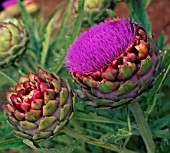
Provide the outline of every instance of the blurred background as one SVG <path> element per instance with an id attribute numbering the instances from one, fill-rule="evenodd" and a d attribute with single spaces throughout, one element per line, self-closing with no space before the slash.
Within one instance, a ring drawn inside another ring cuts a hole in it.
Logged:
<path id="1" fill-rule="evenodd" d="M 165 33 L 165 44 L 168 44 L 170 41 L 170 5 L 170 1 L 168 0 L 151 0 L 151 1 L 147 8 L 147 12 L 149 16 L 149 18 L 152 24 L 152 30 L 155 35 L 157 39 L 159 35 L 160 35 L 162 31 Z M 63 1 L 61 0 L 49 0 L 51 1 L 43 0 L 37 0 L 37 3 L 42 7 L 43 7 L 45 15 L 44 17 L 47 18 L 54 10 L 59 3 Z M 125 18 L 129 17 L 129 11 L 127 6 L 125 2 L 120 2 L 118 3 L 117 3 L 114 9 L 115 12 L 117 16 L 121 17 L 122 16 L 127 17 Z"/>
<path id="2" fill-rule="evenodd" d="M 149 2 L 146 9 L 150 19 L 152 26 L 152 32 L 155 36 L 157 40 L 163 32 L 165 34 L 164 43 L 164 48 L 170 47 L 170 0 L 143 0 Z M 33 16 L 37 24 L 36 27 L 39 23 L 43 24 L 49 19 L 49 17 L 55 10 L 64 0 L 22 0 L 25 6 L 27 11 Z M 1 81 L 0 92 L 0 141 L 6 140 L 10 138 L 14 138 L 13 132 L 5 120 L 5 113 L 1 109 L 1 104 L 5 102 L 5 98 L 4 94 L 8 89 L 11 85 L 10 83 L 4 80 L 5 81 Z M 20 9 L 17 3 L 17 0 L 0 0 L 0 22 L 6 18 L 11 17 L 16 17 L 21 18 Z M 124 17 L 128 18 L 130 16 L 130 12 L 128 8 L 127 3 L 123 2 L 117 2 L 113 9 L 116 16 L 120 17 Z M 62 6 L 63 7 L 59 11 L 55 16 L 53 24 L 53 30 L 52 34 L 56 34 L 60 26 L 63 15 L 66 10 L 68 2 Z M 63 144 L 72 142 L 73 139 L 69 138 L 62 134 L 59 138 L 55 138 L 48 141 L 44 141 L 44 146 L 47 147 L 56 146 L 56 142 L 59 142 Z M 23 149 L 12 149 L 0 150 L 0 153 L 8 152 L 9 153 L 29 153 L 34 151 L 27 147 Z M 57 53 L 65 44 L 63 39 L 66 39 L 62 33 L 66 29 L 70 29 L 64 26 L 63 31 L 60 31 L 60 36 L 64 38 L 58 38 L 63 44 L 58 41 L 53 43 L 57 44 L 55 50 Z M 79 150 L 76 152 L 86 153 L 90 153 L 95 148 L 86 144 L 82 144 L 85 149 L 87 147 L 86 151 Z M 79 121 L 74 124 L 82 124 L 82 127 L 90 126 L 91 127 L 98 131 L 98 125 L 93 126 L 93 123 L 87 125 Z M 106 150 L 96 147 L 94 153 L 106 153 Z M 118 110 L 115 114 L 111 111 L 106 111 L 109 112 L 113 117 L 116 113 L 123 118 L 122 119 L 126 118 L 126 109 L 125 112 L 125 117 L 119 114 Z M 168 94 L 170 90 L 169 86 L 168 86 L 165 93 L 167 101 L 169 100 Z M 169 107 L 163 106 L 167 109 L 165 114 L 162 113 L 162 116 L 169 113 Z M 17 71 L 16 74 L 13 74 L 16 79 L 18 77 Z M 142 140 L 138 139 L 137 139 L 134 143 Z M 125 1 L 125 0 L 112 0 L 115 1 Z M 69 20 L 74 20 L 70 16 Z M 112 153 L 111 151 L 107 151 L 107 153 Z M 71 21 L 68 21 L 68 24 L 71 23 Z M 163 107 L 162 102 L 160 107 Z M 90 134 L 94 131 L 89 131 Z M 162 100 L 166 102 L 165 98 Z M 4 136 L 5 131 L 7 134 Z M 70 33 L 67 30 L 66 33 Z M 50 67 L 52 65 L 46 65 Z M 8 72 L 12 72 L 9 69 Z M 130 146 L 134 146 L 131 143 Z M 22 59 L 25 60 L 27 57 Z M 81 146 L 79 149 L 83 148 Z M 166 138 L 166 134 L 164 134 Z M 142 144 L 143 142 L 139 143 Z M 35 153 L 37 152 L 34 150 Z M 3 2 L 6 1 L 6 3 Z M 127 1 L 131 0 L 126 0 Z M 84 110 L 84 105 L 83 108 Z"/>

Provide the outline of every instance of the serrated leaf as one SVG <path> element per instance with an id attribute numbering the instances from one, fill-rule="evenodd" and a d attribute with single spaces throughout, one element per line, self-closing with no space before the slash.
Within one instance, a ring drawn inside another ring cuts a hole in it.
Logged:
<path id="1" fill-rule="evenodd" d="M 10 139 L 12 140 L 8 140 L 1 142 L 0 143 L 0 149 L 4 149 L 15 148 L 19 148 L 24 147 L 27 145 L 25 144 L 24 144 L 22 139 Z"/>
<path id="2" fill-rule="evenodd" d="M 105 142 L 110 143 L 115 143 L 120 140 L 124 139 L 132 135 L 130 134 L 132 133 L 128 133 L 130 132 L 124 129 L 118 129 L 117 133 L 115 134 L 110 135 L 106 137 L 102 138 Z"/>

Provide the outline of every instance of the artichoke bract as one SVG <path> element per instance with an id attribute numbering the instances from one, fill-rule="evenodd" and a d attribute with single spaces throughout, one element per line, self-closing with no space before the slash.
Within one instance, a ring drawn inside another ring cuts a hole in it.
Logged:
<path id="1" fill-rule="evenodd" d="M 22 138 L 26 138 L 32 140 L 38 140 L 47 138 L 52 136 L 64 127 L 73 115 L 74 105 L 74 96 L 67 81 L 65 80 L 61 80 L 58 76 L 53 73 L 50 74 L 40 68 L 37 75 L 31 72 L 26 76 L 20 76 L 18 82 L 15 87 L 10 89 L 6 94 L 8 103 L 4 104 L 3 108 L 8 114 L 8 118 L 7 120 L 10 124 L 15 130 L 15 135 Z"/>
<path id="2" fill-rule="evenodd" d="M 87 103 L 96 107 L 103 108 L 116 108 L 124 105 L 128 103 L 150 89 L 156 79 L 159 72 L 159 63 L 158 48 L 155 40 L 153 36 L 148 36 L 143 28 L 137 23 L 133 22 L 129 19 L 125 19 L 115 18 L 115 19 L 106 21 L 99 24 L 91 28 L 87 31 L 82 33 L 75 41 L 70 47 L 67 52 L 67 56 L 66 65 L 69 71 L 77 82 L 81 87 L 87 98 Z"/>
<path id="3" fill-rule="evenodd" d="M 26 27 L 21 20 L 16 19 L 12 18 L 14 19 L 7 19 L 0 23 L 0 69 L 6 67 L 10 65 L 20 58 L 23 55 L 26 50 L 29 43 L 29 36 Z"/>
<path id="4" fill-rule="evenodd" d="M 115 5 L 113 0 L 85 0 L 84 9 L 84 15 L 82 23 L 83 28 L 84 27 L 88 27 L 93 23 L 98 23 L 102 21 L 104 21 L 104 20 L 108 15 L 107 11 L 105 10 L 109 9 L 113 9 Z M 74 5 L 76 12 L 78 9 L 78 0 L 75 0 Z M 88 20 L 90 19 L 91 21 Z"/>

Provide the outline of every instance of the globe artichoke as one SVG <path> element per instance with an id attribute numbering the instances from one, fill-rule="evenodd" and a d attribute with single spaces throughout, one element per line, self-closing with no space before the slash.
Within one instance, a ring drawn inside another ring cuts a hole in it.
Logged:
<path id="1" fill-rule="evenodd" d="M 113 0 L 85 0 L 84 9 L 84 16 L 82 24 L 83 27 L 88 27 L 92 24 L 94 23 L 98 23 L 104 20 L 108 15 L 107 11 L 105 10 L 109 9 L 113 9 L 115 5 Z M 78 0 L 75 0 L 74 4 L 74 8 L 76 11 L 77 13 L 78 7 Z"/>
<path id="2" fill-rule="evenodd" d="M 26 76 L 20 76 L 18 82 L 15 87 L 10 89 L 10 91 L 6 93 L 7 99 L 9 103 L 3 104 L 3 108 L 8 114 L 8 121 L 11 125 L 16 131 L 15 133 L 17 137 L 26 138 L 32 140 L 38 140 L 46 138 L 53 135 L 65 126 L 73 114 L 74 99 L 69 85 L 66 80 L 62 80 L 57 76 L 53 73 L 49 74 L 45 71 L 39 68 L 38 75 L 31 72 Z"/>
<path id="3" fill-rule="evenodd" d="M 127 103 L 138 97 L 143 93 L 151 88 L 159 72 L 159 67 L 158 50 L 157 45 L 153 36 L 148 36 L 143 28 L 138 24 L 133 22 L 129 19 L 125 19 L 115 18 L 115 19 L 103 22 L 91 28 L 87 31 L 82 33 L 70 47 L 67 52 L 67 56 L 66 65 L 68 67 L 68 71 L 72 74 L 73 77 L 82 88 L 82 90 L 90 102 L 88 104 L 92 105 L 96 107 L 105 108 L 107 107 L 112 108 L 116 108 L 122 106 Z"/>
<path id="4" fill-rule="evenodd" d="M 0 61 L 0 69 L 10 65 L 20 58 L 22 54 L 26 51 L 29 41 L 29 36 L 26 27 L 21 20 L 13 19 L 7 19 L 0 23 Z"/>

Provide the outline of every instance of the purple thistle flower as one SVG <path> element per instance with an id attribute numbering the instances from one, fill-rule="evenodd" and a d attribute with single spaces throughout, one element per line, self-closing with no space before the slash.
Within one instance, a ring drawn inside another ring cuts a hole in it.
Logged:
<path id="1" fill-rule="evenodd" d="M 107 21 L 90 28 L 88 31 L 82 33 L 79 38 L 78 37 L 75 41 L 67 51 L 66 64 L 67 67 L 70 72 L 86 73 L 87 72 L 96 71 L 112 62 L 115 59 L 125 52 L 128 47 L 132 44 L 135 39 L 136 31 L 137 27 L 136 29 L 135 23 L 131 22 L 130 19 L 115 19 L 114 21 L 112 20 Z"/>
<path id="2" fill-rule="evenodd" d="M 17 0 L 6 0 L 2 3 L 2 7 L 5 8 L 9 7 L 9 6 L 17 3 Z"/>
<path id="3" fill-rule="evenodd" d="M 81 34 L 79 38 L 77 38 L 73 45 L 72 44 L 68 50 L 67 55 L 66 65 L 68 68 L 68 70 L 76 81 L 82 88 L 87 104 L 95 107 L 102 108 L 117 108 L 122 106 L 128 103 L 134 99 L 150 89 L 155 81 L 156 77 L 159 73 L 160 66 L 158 58 L 159 58 L 157 45 L 155 40 L 153 36 L 148 36 L 144 28 L 129 19 L 121 19 L 117 18 L 117 19 L 110 20 L 99 24 L 91 28 L 87 31 Z"/>

